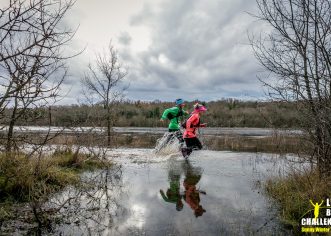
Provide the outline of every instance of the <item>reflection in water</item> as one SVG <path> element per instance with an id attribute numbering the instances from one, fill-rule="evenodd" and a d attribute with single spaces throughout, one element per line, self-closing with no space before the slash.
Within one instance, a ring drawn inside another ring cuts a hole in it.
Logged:
<path id="1" fill-rule="evenodd" d="M 181 175 L 183 171 L 182 168 L 177 168 L 173 166 L 171 166 L 173 167 L 168 169 L 168 175 L 169 187 L 166 192 L 166 195 L 162 189 L 160 191 L 161 197 L 162 195 L 163 200 L 169 203 L 173 203 L 176 204 L 176 210 L 180 212 L 183 208 L 182 195 L 180 192 L 180 181 Z"/>
<path id="2" fill-rule="evenodd" d="M 162 189 L 160 191 L 161 196 L 165 202 L 172 203 L 176 205 L 176 210 L 180 212 L 183 208 L 183 203 L 182 199 L 186 202 L 188 206 L 192 209 L 195 216 L 198 217 L 203 215 L 203 213 L 207 211 L 200 205 L 200 193 L 205 194 L 207 192 L 201 190 L 196 187 L 201 178 L 203 171 L 201 167 L 193 166 L 189 160 L 185 160 L 184 162 L 178 162 L 170 161 L 171 164 L 168 168 L 168 175 L 169 187 L 166 192 L 166 195 Z M 182 182 L 184 189 L 183 193 L 180 192 L 180 181 L 183 174 L 185 179 Z"/>
<path id="3" fill-rule="evenodd" d="M 118 201 L 125 192 L 122 180 L 122 168 L 119 164 L 110 168 L 92 173 L 87 173 L 82 176 L 83 181 L 82 185 L 74 188 L 69 188 L 65 191 L 53 197 L 47 204 L 46 208 L 61 208 L 57 217 L 61 227 L 57 227 L 54 233 L 66 235 L 99 235 L 100 233 L 113 226 L 113 215 L 118 214 L 125 214 L 126 209 Z"/>
<path id="4" fill-rule="evenodd" d="M 196 188 L 197 183 L 200 181 L 202 173 L 202 169 L 199 167 L 193 167 L 187 159 L 184 166 L 185 166 L 186 174 L 183 184 L 184 188 L 185 188 L 184 199 L 194 212 L 194 215 L 197 217 L 202 216 L 205 211 L 206 213 L 206 211 L 200 204 L 200 193 L 205 194 L 206 194 L 206 192 Z"/>
<path id="5" fill-rule="evenodd" d="M 268 154 L 258 155 L 251 153 L 240 153 L 203 151 L 193 154 L 187 162 L 181 156 L 165 158 L 152 156 L 153 150 L 138 149 L 136 150 L 126 150 L 114 160 L 118 164 L 111 170 L 86 174 L 83 188 L 71 188 L 55 197 L 50 201 L 49 206 L 62 206 L 61 219 L 55 229 L 55 235 L 198 235 L 271 235 L 275 232 L 279 235 L 288 235 L 288 232 L 283 232 L 267 200 L 256 187 L 256 182 L 265 179 L 265 174 L 269 174 L 284 165 L 279 158 L 273 158 Z"/>

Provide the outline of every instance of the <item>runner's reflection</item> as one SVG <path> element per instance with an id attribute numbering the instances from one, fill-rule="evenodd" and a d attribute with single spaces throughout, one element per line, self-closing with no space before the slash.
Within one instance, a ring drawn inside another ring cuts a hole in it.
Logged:
<path id="1" fill-rule="evenodd" d="M 186 202 L 188 206 L 192 209 L 196 217 L 202 216 L 206 210 L 200 204 L 200 194 L 206 194 L 206 192 L 201 190 L 196 187 L 201 178 L 203 171 L 201 167 L 197 167 L 192 165 L 189 160 L 183 161 L 185 162 L 172 161 L 169 166 L 168 176 L 169 186 L 165 194 L 163 190 L 160 190 L 160 193 L 164 201 L 175 204 L 177 212 L 183 210 L 183 203 L 182 199 Z M 180 193 L 180 180 L 183 173 L 184 175 L 184 182 L 183 180 L 184 193 Z"/>
<path id="2" fill-rule="evenodd" d="M 200 193 L 205 195 L 207 193 L 206 192 L 199 189 L 198 190 L 196 186 L 200 180 L 203 172 L 201 167 L 195 167 L 191 164 L 189 160 L 186 160 L 184 164 L 184 168 L 186 173 L 185 178 L 183 182 L 183 185 L 185 190 L 184 195 L 183 197 L 186 203 L 190 206 L 193 211 L 195 216 L 197 217 L 202 216 L 205 211 L 206 213 L 206 210 L 200 204 Z"/>
<path id="3" fill-rule="evenodd" d="M 163 190 L 160 190 L 160 193 L 164 201 L 176 204 L 176 210 L 180 212 L 183 208 L 182 196 L 180 193 L 180 181 L 181 175 L 183 172 L 182 166 L 177 164 L 176 162 L 170 162 L 168 174 L 169 187 L 166 192 L 166 195 Z"/>

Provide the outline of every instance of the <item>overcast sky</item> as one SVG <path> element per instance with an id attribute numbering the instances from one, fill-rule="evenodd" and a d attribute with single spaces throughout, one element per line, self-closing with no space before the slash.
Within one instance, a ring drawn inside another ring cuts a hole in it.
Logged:
<path id="1" fill-rule="evenodd" d="M 96 52 L 101 52 L 106 47 L 111 39 L 113 44 L 118 50 L 122 63 L 127 67 L 129 72 L 127 80 L 130 84 L 126 97 L 135 100 L 163 100 L 172 101 L 179 97 L 189 100 L 215 100 L 223 98 L 256 99 L 263 97 L 262 87 L 256 76 L 261 70 L 253 54 L 248 42 L 248 33 L 256 33 L 262 30 L 257 21 L 246 12 L 256 12 L 256 5 L 255 0 L 111 0 L 78 0 L 68 16 L 68 21 L 71 25 L 79 27 L 71 46 L 75 49 L 86 48 L 84 52 L 70 62 L 71 70 L 71 78 L 67 80 L 65 89 L 70 89 L 69 97 L 62 102 L 75 104 L 82 91 L 78 80 L 83 75 L 88 63 L 92 62 Z"/>

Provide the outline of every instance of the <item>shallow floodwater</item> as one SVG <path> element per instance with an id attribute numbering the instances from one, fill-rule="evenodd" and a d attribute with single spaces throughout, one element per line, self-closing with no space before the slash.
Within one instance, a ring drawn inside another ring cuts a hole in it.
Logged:
<path id="1" fill-rule="evenodd" d="M 63 206 L 61 218 L 53 231 L 56 235 L 197 235 L 286 235 L 290 233 L 283 229 L 276 217 L 276 208 L 263 194 L 260 187 L 262 182 L 268 177 L 282 173 L 287 167 L 286 160 L 277 155 L 267 154 L 225 152 L 215 151 L 195 151 L 187 161 L 177 154 L 163 155 L 155 155 L 151 149 L 116 149 L 109 154 L 117 164 L 110 170 L 87 173 L 83 176 L 87 187 L 82 189 L 69 188 L 56 196 L 49 202 L 50 206 Z"/>
<path id="2" fill-rule="evenodd" d="M 240 127 L 236 128 L 218 127 L 208 127 L 204 128 L 202 132 L 206 135 L 215 135 L 219 136 L 228 135 L 251 136 L 256 137 L 262 137 L 271 136 L 276 133 L 284 135 L 299 135 L 303 133 L 299 130 L 273 129 L 269 128 L 250 128 Z M 43 126 L 15 126 L 14 129 L 15 133 L 63 133 L 67 134 L 74 133 L 76 134 L 81 133 L 101 133 L 105 132 L 106 128 L 104 127 L 59 127 L 51 126 L 53 127 Z M 146 134 L 150 133 L 155 134 L 163 134 L 169 129 L 164 127 L 113 127 L 113 132 L 118 133 L 133 133 Z M 4 126 L 0 131 L 0 133 L 4 131 L 8 131 L 9 126 Z"/>

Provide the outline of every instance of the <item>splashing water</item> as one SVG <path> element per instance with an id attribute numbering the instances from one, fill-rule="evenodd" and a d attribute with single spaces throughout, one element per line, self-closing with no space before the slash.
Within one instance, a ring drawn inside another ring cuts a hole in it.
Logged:
<path id="1" fill-rule="evenodd" d="M 157 140 L 156 146 L 154 150 L 154 153 L 160 155 L 169 155 L 178 153 L 180 148 L 180 144 L 173 132 L 166 132 L 163 136 L 163 137 Z"/>

